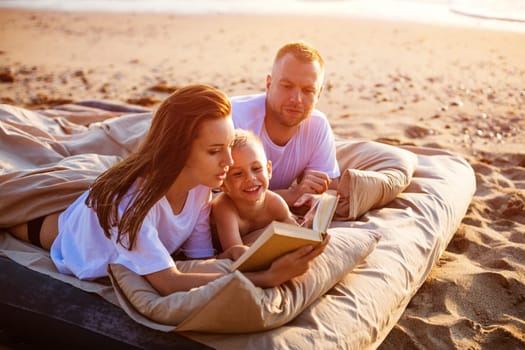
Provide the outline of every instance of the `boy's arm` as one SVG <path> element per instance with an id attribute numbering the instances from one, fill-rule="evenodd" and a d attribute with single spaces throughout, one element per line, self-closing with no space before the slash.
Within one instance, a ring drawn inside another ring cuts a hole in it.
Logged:
<path id="1" fill-rule="evenodd" d="M 211 214 L 216 225 L 217 232 L 222 249 L 225 250 L 233 246 L 243 244 L 239 228 L 238 216 L 228 197 L 222 194 L 212 202 Z"/>

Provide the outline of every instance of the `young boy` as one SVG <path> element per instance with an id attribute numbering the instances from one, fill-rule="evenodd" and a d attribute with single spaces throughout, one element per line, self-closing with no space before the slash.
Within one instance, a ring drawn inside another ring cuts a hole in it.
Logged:
<path id="1" fill-rule="evenodd" d="M 222 193 L 212 201 L 212 221 L 215 225 L 217 235 L 223 250 L 233 247 L 231 252 L 233 260 L 237 259 L 257 237 L 268 224 L 275 220 L 295 224 L 297 223 L 286 202 L 280 195 L 268 190 L 269 182 L 272 172 L 272 164 L 266 157 L 263 146 L 260 140 L 253 132 L 240 129 L 236 129 L 235 139 L 231 150 L 233 162 L 221 187 Z"/>

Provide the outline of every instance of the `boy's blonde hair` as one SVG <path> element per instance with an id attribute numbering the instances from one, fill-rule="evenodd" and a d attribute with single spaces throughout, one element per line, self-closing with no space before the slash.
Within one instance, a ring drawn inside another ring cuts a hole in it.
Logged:
<path id="1" fill-rule="evenodd" d="M 235 132 L 235 136 L 234 140 L 232 144 L 232 149 L 239 148 L 243 147 L 250 143 L 253 143 L 257 145 L 262 147 L 262 148 L 264 152 L 264 148 L 262 142 L 258 136 L 256 134 L 249 130 L 241 129 L 236 129 Z"/>

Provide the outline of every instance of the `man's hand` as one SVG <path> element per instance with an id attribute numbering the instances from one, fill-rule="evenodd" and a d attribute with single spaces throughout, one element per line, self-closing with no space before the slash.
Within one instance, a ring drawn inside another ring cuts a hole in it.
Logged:
<path id="1" fill-rule="evenodd" d="M 300 206 L 295 205 L 296 201 L 306 194 L 322 194 L 328 189 L 331 182 L 332 181 L 326 173 L 312 170 L 307 170 L 297 180 L 297 184 L 292 185 L 289 189 L 281 189 L 275 190 L 287 203 L 295 214 L 302 215 L 310 208 L 306 205 Z"/>
<path id="2" fill-rule="evenodd" d="M 315 194 L 306 193 L 304 194 L 296 200 L 291 208 L 291 209 L 297 216 L 298 214 L 297 221 L 300 225 L 300 226 L 311 227 L 316 210 L 314 208 L 321 195 Z"/>
<path id="3" fill-rule="evenodd" d="M 297 183 L 292 190 L 293 195 L 288 198 L 287 202 L 294 214 L 303 215 L 308 211 L 313 201 L 311 200 L 318 195 L 324 193 L 329 187 L 331 180 L 327 174 L 323 172 L 311 170 L 303 172 L 302 176 L 297 179 Z"/>
<path id="4" fill-rule="evenodd" d="M 328 188 L 331 180 L 327 174 L 323 172 L 311 170 L 306 170 L 302 176 L 299 180 L 298 185 L 298 190 L 300 191 L 301 195 L 306 193 L 319 194 L 324 193 Z"/>

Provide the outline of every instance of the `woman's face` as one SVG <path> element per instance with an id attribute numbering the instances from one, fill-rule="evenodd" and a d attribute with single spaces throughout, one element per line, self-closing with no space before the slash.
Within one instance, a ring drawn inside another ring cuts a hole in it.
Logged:
<path id="1" fill-rule="evenodd" d="M 192 147 L 185 169 L 192 180 L 200 184 L 213 188 L 219 187 L 225 178 L 229 168 L 233 163 L 231 153 L 231 145 L 234 139 L 234 127 L 231 117 L 227 117 L 219 119 L 204 121 L 200 126 L 197 138 L 193 142 Z"/>

